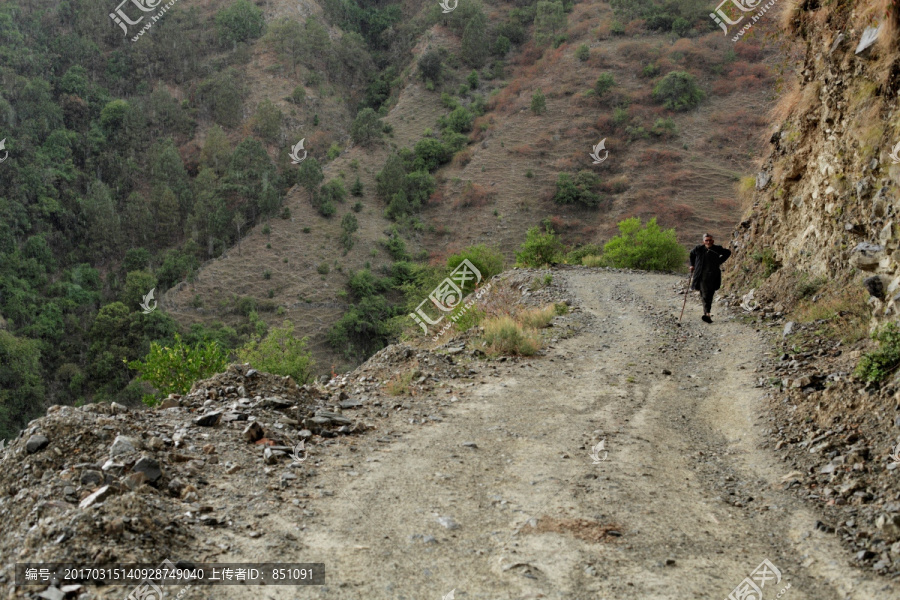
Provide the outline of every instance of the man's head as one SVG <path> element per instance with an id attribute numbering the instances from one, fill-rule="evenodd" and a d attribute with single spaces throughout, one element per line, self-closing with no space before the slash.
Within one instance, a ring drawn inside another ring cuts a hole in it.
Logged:
<path id="1" fill-rule="evenodd" d="M 714 242 L 714 240 L 711 234 L 707 233 L 703 235 L 703 244 L 708 248 L 712 246 Z"/>

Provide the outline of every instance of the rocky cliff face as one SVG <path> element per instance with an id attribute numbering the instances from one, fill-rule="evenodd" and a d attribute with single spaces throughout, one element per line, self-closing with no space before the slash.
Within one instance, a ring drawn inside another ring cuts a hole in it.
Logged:
<path id="1" fill-rule="evenodd" d="M 898 40 L 900 9 L 896 1 L 826 2 L 803 0 L 787 5 L 782 16 L 785 32 L 805 42 L 805 56 L 776 111 L 770 151 L 756 180 L 750 209 L 731 237 L 737 256 L 729 267 L 727 283 L 735 289 L 757 288 L 756 297 L 789 307 L 802 296 L 803 285 L 814 279 L 829 286 L 867 286 L 875 322 L 900 315 L 900 127 L 897 96 L 900 91 L 900 56 Z"/>

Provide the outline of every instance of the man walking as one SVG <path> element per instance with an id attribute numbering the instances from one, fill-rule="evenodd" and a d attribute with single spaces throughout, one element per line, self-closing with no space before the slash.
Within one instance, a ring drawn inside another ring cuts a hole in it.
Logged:
<path id="1" fill-rule="evenodd" d="M 731 251 L 715 244 L 712 236 L 707 232 L 703 238 L 703 244 L 696 246 L 689 254 L 692 276 L 692 289 L 699 290 L 704 306 L 704 314 L 701 319 L 707 323 L 713 323 L 710 314 L 714 294 L 721 286 L 721 276 L 720 265 L 730 257 Z"/>

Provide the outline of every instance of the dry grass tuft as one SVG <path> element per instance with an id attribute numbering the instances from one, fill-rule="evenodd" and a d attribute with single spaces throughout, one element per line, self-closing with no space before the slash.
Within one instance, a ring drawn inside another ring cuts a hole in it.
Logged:
<path id="1" fill-rule="evenodd" d="M 538 329 L 547 327 L 556 314 L 555 308 L 553 304 L 540 308 L 535 308 L 526 310 L 520 313 L 517 320 L 526 328 Z"/>
<path id="2" fill-rule="evenodd" d="M 487 347 L 487 355 L 513 355 L 530 356 L 535 354 L 541 347 L 540 341 L 536 334 L 521 325 L 510 316 L 502 316 L 484 321 L 484 332 L 483 339 Z"/>

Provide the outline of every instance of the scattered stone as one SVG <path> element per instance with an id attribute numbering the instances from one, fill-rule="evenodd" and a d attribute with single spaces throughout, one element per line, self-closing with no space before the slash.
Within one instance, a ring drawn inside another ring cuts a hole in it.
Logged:
<path id="1" fill-rule="evenodd" d="M 25 447 L 27 453 L 33 454 L 45 448 L 49 444 L 49 440 L 45 435 L 35 434 L 30 437 L 27 441 Z"/>
<path id="2" fill-rule="evenodd" d="M 467 447 L 475 449 L 479 448 L 475 442 L 463 442 L 462 445 L 463 447 Z"/>
<path id="3" fill-rule="evenodd" d="M 41 592 L 37 596 L 46 600 L 63 600 L 65 597 L 65 593 L 60 589 L 52 586 Z"/>
<path id="4" fill-rule="evenodd" d="M 672 373 L 671 371 L 667 369 L 663 369 L 662 372 L 663 375 L 672 375 Z"/>
<path id="5" fill-rule="evenodd" d="M 142 457 L 137 462 L 132 469 L 134 472 L 143 473 L 149 482 L 154 483 L 159 480 L 162 475 L 162 472 L 158 461 L 150 457 Z"/>
<path id="6" fill-rule="evenodd" d="M 181 406 L 179 400 L 172 398 L 167 398 L 159 405 L 159 409 L 163 409 L 177 408 Z"/>
<path id="7" fill-rule="evenodd" d="M 200 426 L 207 427 L 215 426 L 218 422 L 222 414 L 223 413 L 219 411 L 215 411 L 201 416 L 194 419 L 193 421 L 196 425 Z"/>
<path id="8" fill-rule="evenodd" d="M 110 485 L 105 485 L 85 498 L 79 505 L 79 508 L 84 509 L 103 502 L 107 498 L 114 494 L 114 491 Z"/>
<path id="9" fill-rule="evenodd" d="M 125 484 L 129 489 L 134 490 L 138 488 L 149 481 L 145 473 L 141 472 L 132 472 L 127 475 L 124 479 Z"/>
<path id="10" fill-rule="evenodd" d="M 104 476 L 101 472 L 94 470 L 84 470 L 81 474 L 79 481 L 82 485 L 89 487 L 94 487 L 101 484 L 104 480 Z"/>
<path id="11" fill-rule="evenodd" d="M 248 443 L 254 443 L 263 438 L 264 433 L 263 429 L 259 423 L 254 421 L 252 422 L 243 430 L 242 435 L 243 439 Z"/>
<path id="12" fill-rule="evenodd" d="M 788 321 L 785 325 L 782 336 L 782 338 L 785 338 L 793 333 L 794 326 L 794 322 L 792 321 Z"/>
<path id="13" fill-rule="evenodd" d="M 443 516 L 437 518 L 438 523 L 442 526 L 448 529 L 452 530 L 460 528 L 460 525 L 451 517 L 447 516 Z"/>
<path id="14" fill-rule="evenodd" d="M 132 453 L 136 451 L 136 440 L 126 436 L 119 435 L 115 439 L 110 448 L 109 455 L 112 458 L 124 454 Z"/>

